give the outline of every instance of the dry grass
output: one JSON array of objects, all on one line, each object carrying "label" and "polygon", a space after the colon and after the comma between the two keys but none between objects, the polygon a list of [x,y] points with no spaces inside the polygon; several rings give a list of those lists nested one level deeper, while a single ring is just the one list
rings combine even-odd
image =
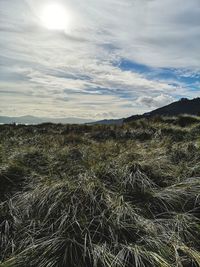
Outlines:
[{"label": "dry grass", "polygon": [[184,124],[183,118],[158,118],[147,121],[143,120],[120,126],[86,126],[54,125],[24,126],[6,125],[0,126],[0,180],[1,184],[0,193],[0,267],[150,267],[193,267],[200,266],[200,177],[199,165],[200,155],[200,131],[198,134],[199,119],[188,117]]}]

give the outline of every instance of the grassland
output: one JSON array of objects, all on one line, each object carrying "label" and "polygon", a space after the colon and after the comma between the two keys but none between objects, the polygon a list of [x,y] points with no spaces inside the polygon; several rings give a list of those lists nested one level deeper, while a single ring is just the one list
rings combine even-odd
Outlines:
[{"label": "grassland", "polygon": [[177,267],[200,267],[200,117],[188,117],[166,118],[158,117],[147,120],[145,119],[119,126],[71,125],[61,125],[45,124],[34,126],[12,125],[0,125],[0,267],[7,267]]}]

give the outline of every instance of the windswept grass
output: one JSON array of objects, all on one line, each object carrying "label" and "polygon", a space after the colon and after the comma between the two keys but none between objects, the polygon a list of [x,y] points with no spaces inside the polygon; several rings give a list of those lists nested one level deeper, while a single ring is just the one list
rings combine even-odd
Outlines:
[{"label": "windswept grass", "polygon": [[200,140],[200,127],[199,118],[187,117],[184,123],[183,117],[175,118],[165,118],[159,117],[118,126],[58,125],[46,124],[35,126],[26,126],[6,125],[0,126],[0,267],[160,267],[200,267]]}]

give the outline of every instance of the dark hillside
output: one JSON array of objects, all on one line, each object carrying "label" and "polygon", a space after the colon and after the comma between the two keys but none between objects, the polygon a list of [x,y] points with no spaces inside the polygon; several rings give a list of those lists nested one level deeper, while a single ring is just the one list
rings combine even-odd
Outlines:
[{"label": "dark hillside", "polygon": [[125,122],[129,122],[138,119],[147,117],[158,116],[174,116],[186,114],[191,115],[199,115],[200,113],[200,98],[196,98],[191,100],[184,98],[176,102],[174,102],[168,105],[152,111],[148,113],[146,113],[142,115],[135,115],[128,118],[123,121]]}]

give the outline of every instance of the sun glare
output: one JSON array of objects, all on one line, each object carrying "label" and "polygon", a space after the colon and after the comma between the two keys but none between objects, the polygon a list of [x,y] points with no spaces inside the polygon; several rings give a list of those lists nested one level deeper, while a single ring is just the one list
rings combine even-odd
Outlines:
[{"label": "sun glare", "polygon": [[64,30],[68,28],[69,26],[70,21],[70,17],[65,7],[61,5],[57,4],[50,4],[46,6],[45,6],[42,11],[40,16],[43,26],[51,30]]}]

